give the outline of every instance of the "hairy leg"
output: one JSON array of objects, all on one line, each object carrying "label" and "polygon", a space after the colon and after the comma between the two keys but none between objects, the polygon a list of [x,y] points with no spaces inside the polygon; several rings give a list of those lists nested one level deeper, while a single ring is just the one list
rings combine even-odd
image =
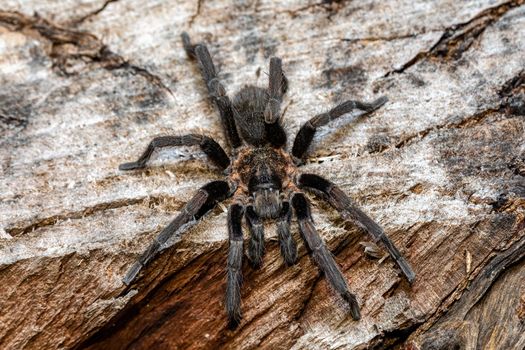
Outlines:
[{"label": "hairy leg", "polygon": [[199,145],[204,152],[209,158],[213,162],[222,169],[226,169],[230,165],[230,160],[228,156],[219,144],[211,138],[206,136],[194,134],[188,134],[190,135],[178,136],[167,136],[157,137],[152,140],[144,152],[137,161],[121,164],[119,167],[120,170],[127,170],[140,169],[145,167],[147,162],[155,150],[159,148],[174,146],[188,146]]},{"label": "hairy leg", "polygon": [[281,124],[280,117],[280,113],[282,98],[287,88],[287,81],[282,70],[282,62],[280,58],[276,57],[271,57],[270,62],[269,84],[268,91],[269,98],[264,113],[264,117],[267,140],[275,147],[283,147],[286,143],[286,134]]},{"label": "hairy leg", "polygon": [[246,208],[245,216],[247,224],[250,232],[250,239],[248,247],[248,257],[251,263],[254,268],[259,268],[262,264],[262,260],[265,253],[264,236],[264,228],[262,220],[259,217],[251,205]]},{"label": "hairy leg", "polygon": [[165,227],[128,271],[123,280],[123,284],[130,285],[144,266],[161,250],[163,244],[178,231],[191,221],[197,220],[201,217],[209,210],[214,207],[217,202],[223,200],[229,196],[232,191],[229,184],[224,181],[213,181],[200,188],[194,196],[188,201],[179,214],[169,225]]},{"label": "hairy leg", "polygon": [[270,64],[269,83],[268,92],[269,98],[264,113],[265,122],[269,124],[273,123],[280,118],[280,111],[283,94],[283,85],[285,82],[284,75],[282,69],[282,60],[277,57],[272,57],[270,60]]},{"label": "hairy leg", "polygon": [[401,269],[401,270],[411,284],[415,278],[415,274],[410,265],[401,254],[380,226],[360,209],[356,205],[341,189],[331,182],[317,175],[311,174],[301,174],[297,180],[297,185],[302,188],[312,189],[323,194],[330,203],[333,206],[340,212],[343,218],[351,220],[357,224],[371,235],[376,243],[380,241]]},{"label": "hairy leg", "polygon": [[231,147],[236,148],[242,144],[237,131],[233,114],[232,105],[224,87],[217,77],[216,70],[208,50],[204,44],[200,44],[192,45],[188,34],[185,32],[181,34],[184,48],[188,56],[197,60],[204,80],[208,89],[209,94],[219,110],[220,116],[225,129],[226,135]]},{"label": "hairy leg", "polygon": [[290,224],[292,213],[291,207],[289,202],[283,202],[281,212],[276,222],[277,231],[279,239],[280,245],[281,254],[284,259],[286,264],[290,266],[296,263],[297,259],[297,245],[295,240],[291,234],[290,229]]},{"label": "hairy leg", "polygon": [[241,204],[234,204],[229,207],[228,216],[229,244],[229,250],[227,262],[227,278],[226,301],[226,308],[228,315],[230,328],[235,328],[239,323],[242,317],[241,308],[241,297],[240,292],[242,281],[242,269],[243,247],[242,219],[244,208]]},{"label": "hairy leg", "polygon": [[300,232],[315,261],[324,274],[330,284],[350,306],[350,312],[354,320],[359,320],[361,316],[359,306],[354,294],[350,292],[345,278],[339,268],[332,255],[319,235],[314,227],[309,204],[303,193],[295,193],[292,198],[292,205],[295,211],[298,220]]},{"label": "hairy leg", "polygon": [[368,103],[357,101],[346,101],[333,108],[329,112],[320,114],[315,116],[303,125],[300,129],[294,141],[292,152],[293,156],[299,159],[303,159],[313,139],[315,133],[318,128],[327,124],[331,121],[347,113],[357,110],[361,110],[369,113],[374,111],[387,102],[386,96],[383,96],[372,102]]}]

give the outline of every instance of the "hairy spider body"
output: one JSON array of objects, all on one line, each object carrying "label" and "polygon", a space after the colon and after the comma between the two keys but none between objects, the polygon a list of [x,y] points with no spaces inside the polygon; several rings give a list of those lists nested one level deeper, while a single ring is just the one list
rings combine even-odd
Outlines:
[{"label": "hairy spider body", "polygon": [[238,191],[239,195],[244,195],[253,196],[254,200],[254,209],[257,215],[263,219],[279,217],[278,216],[282,208],[281,194],[291,186],[295,168],[292,158],[285,152],[281,149],[276,149],[270,146],[262,146],[257,148],[249,147],[241,149],[237,157],[232,164],[232,170],[231,177],[234,179],[239,178],[238,187]]},{"label": "hairy spider body", "polygon": [[281,253],[285,263],[290,266],[297,261],[297,244],[290,230],[292,211],[297,219],[299,231],[308,250],[332,287],[350,306],[350,312],[355,321],[361,317],[358,302],[350,291],[345,278],[314,226],[309,202],[301,190],[306,190],[317,193],[339,211],[344,218],[352,221],[371,235],[374,240],[383,244],[410,283],[415,277],[413,270],[378,224],[369,217],[333,183],[317,175],[300,173],[298,168],[302,163],[317,129],[330,121],[355,110],[371,113],[387,102],[386,96],[369,103],[354,101],[345,101],[327,112],[315,116],[301,127],[294,141],[291,154],[286,151],[286,134],[282,126],[280,106],[288,87],[288,81],[283,72],[281,60],[276,57],[270,58],[269,87],[265,88],[246,85],[230,100],[223,85],[217,77],[216,70],[206,46],[202,44],[192,45],[188,34],[182,33],[182,41],[188,56],[197,60],[210,96],[219,111],[227,139],[233,151],[230,158],[217,142],[207,136],[192,134],[181,136],[165,136],[154,138],[137,161],[120,165],[120,170],[131,170],[145,167],[155,149],[170,146],[199,146],[215,165],[224,170],[228,178],[224,180],[213,181],[200,188],[171,223],[166,226],[129,270],[123,280],[126,285],[131,284],[141,270],[161,249],[164,243],[174,234],[183,230],[188,223],[200,218],[221,201],[233,197],[228,213],[229,251],[227,261],[226,308],[231,328],[237,326],[241,319],[241,291],[244,248],[243,217],[250,234],[247,250],[248,259],[254,268],[259,268],[262,264],[264,253],[264,220],[271,220],[275,222]]}]

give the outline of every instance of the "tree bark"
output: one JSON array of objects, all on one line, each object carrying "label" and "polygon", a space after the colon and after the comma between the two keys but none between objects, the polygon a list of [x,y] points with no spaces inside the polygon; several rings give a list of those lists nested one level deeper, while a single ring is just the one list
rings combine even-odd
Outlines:
[{"label": "tree bark", "polygon": [[[55,2],[6,0],[0,7],[0,166],[0,348],[7,349],[101,348],[246,349],[383,349],[523,349],[525,345],[525,1],[346,1],[298,2],[241,1],[189,2],[96,0]],[[313,197],[313,213],[319,231],[334,254],[361,306],[362,320],[353,321],[346,307],[330,288],[300,243],[298,264],[285,268],[272,225],[267,228],[267,253],[261,270],[243,267],[242,322],[236,330],[227,329],[224,301],[227,238],[225,202],[170,243],[128,289],[121,283],[126,270],[201,185],[224,176],[194,148],[163,149],[145,171],[120,172],[117,165],[136,159],[154,136],[197,132],[212,136],[226,146],[217,112],[210,102],[196,64],[187,58],[179,36],[187,30],[194,41],[206,41],[230,96],[246,83],[266,86],[269,57],[280,56],[290,85],[282,107],[290,144],[302,123],[348,98],[369,101],[386,94],[390,102],[366,118],[344,117],[319,131],[303,171],[317,173],[337,183],[379,222],[417,272],[415,283],[408,285],[391,259],[378,260],[364,254],[362,243],[371,239],[318,198]]]}]

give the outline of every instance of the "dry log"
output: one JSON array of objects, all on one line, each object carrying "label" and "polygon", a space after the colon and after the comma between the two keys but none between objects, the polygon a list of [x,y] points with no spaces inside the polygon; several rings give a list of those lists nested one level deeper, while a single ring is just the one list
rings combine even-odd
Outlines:
[{"label": "dry log", "polygon": [[[179,2],[130,0],[40,1],[4,0],[0,6],[0,285],[0,349],[118,348],[227,349],[385,349],[523,349],[525,345],[525,35],[524,0],[432,1],[289,1]],[[179,36],[183,30],[208,44],[230,94],[247,82],[266,86],[269,56],[281,56],[291,87],[283,102],[287,129],[293,136],[305,120],[347,98],[369,100],[385,94],[390,101],[373,115],[360,119],[345,117],[318,133],[305,169],[335,181],[380,223],[414,267],[417,279],[410,287],[389,257],[381,262],[365,255],[361,243],[371,239],[319,200],[314,200],[315,223],[335,256],[363,308],[361,321],[353,321],[347,309],[328,286],[301,244],[299,262],[291,268],[284,267],[274,231],[269,227],[264,267],[256,272],[245,265],[242,297],[244,317],[237,330],[227,330],[224,301],[227,236],[224,206],[218,207],[181,236],[173,238],[128,291],[121,279],[134,260],[202,184],[222,176],[201,154],[190,148],[163,150],[145,171],[120,172],[117,165],[135,158],[154,136],[200,132],[225,142],[218,116],[207,96],[196,65],[185,56]]]}]

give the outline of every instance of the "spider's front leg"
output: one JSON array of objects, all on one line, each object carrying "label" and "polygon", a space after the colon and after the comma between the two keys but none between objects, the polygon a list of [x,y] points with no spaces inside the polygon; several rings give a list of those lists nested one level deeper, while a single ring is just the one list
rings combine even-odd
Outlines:
[{"label": "spider's front leg", "polygon": [[155,150],[161,148],[175,146],[191,146],[198,145],[209,158],[213,162],[222,169],[226,169],[230,165],[230,160],[227,154],[219,144],[211,138],[203,135],[193,134],[181,136],[163,136],[154,138],[149,144],[144,152],[136,162],[123,163],[119,167],[120,170],[131,170],[144,168]]},{"label": "spider's front leg", "polygon": [[287,88],[287,81],[282,70],[282,60],[277,57],[271,57],[270,62],[269,84],[268,91],[269,98],[265,108],[264,115],[265,122],[269,124],[274,123],[280,116],[280,109],[283,95]]},{"label": "spider's front leg", "polygon": [[371,113],[380,107],[388,101],[387,96],[383,96],[370,103],[349,100],[342,103],[330,110],[329,112],[316,115],[302,126],[295,138],[292,150],[292,154],[298,159],[303,159],[313,139],[315,133],[318,128],[327,124],[331,121],[355,110],[361,110],[367,113]]},{"label": "spider's front leg", "polygon": [[229,324],[230,328],[235,328],[239,323],[242,317],[241,308],[241,295],[240,291],[242,282],[243,239],[242,224],[242,220],[244,209],[243,205],[237,203],[231,205],[228,212],[229,249],[227,261],[227,277],[226,300],[226,309],[228,314]]},{"label": "spider's front leg", "polygon": [[144,266],[161,250],[163,244],[186,224],[193,220],[197,220],[216,205],[217,202],[221,201],[230,196],[233,191],[234,191],[226,181],[213,181],[200,188],[194,196],[188,201],[179,214],[169,225],[165,227],[128,271],[123,280],[124,285],[130,285]]},{"label": "spider's front leg", "polygon": [[282,98],[287,89],[287,80],[282,70],[282,60],[277,57],[272,57],[270,60],[270,68],[268,94],[269,96],[267,104],[264,111],[264,118],[267,138],[274,147],[281,147],[286,144],[286,134],[283,129],[280,122],[280,113]]},{"label": "spider's front leg", "polygon": [[216,69],[206,45],[200,44],[192,45],[188,34],[185,32],[181,34],[184,48],[188,56],[197,60],[204,80],[208,89],[209,94],[219,110],[221,120],[225,129],[227,137],[231,147],[236,148],[241,145],[241,140],[238,134],[233,114],[232,104],[222,83],[220,82],[216,72]]},{"label": "spider's front leg", "polygon": [[341,214],[343,218],[348,219],[356,223],[373,237],[375,242],[380,241],[401,269],[409,282],[412,283],[415,278],[415,274],[412,268],[379,225],[360,209],[353,202],[341,189],[331,182],[315,174],[301,174],[297,180],[297,185],[302,188],[311,189],[324,195],[331,205],[337,209]]},{"label": "spider's front leg", "polygon": [[354,320],[358,320],[361,318],[359,306],[354,294],[350,292],[345,278],[339,268],[332,255],[319,235],[314,227],[309,204],[303,193],[295,193],[292,198],[292,205],[295,211],[298,220],[300,232],[315,261],[324,274],[326,278],[331,285],[350,306],[350,312]]}]

